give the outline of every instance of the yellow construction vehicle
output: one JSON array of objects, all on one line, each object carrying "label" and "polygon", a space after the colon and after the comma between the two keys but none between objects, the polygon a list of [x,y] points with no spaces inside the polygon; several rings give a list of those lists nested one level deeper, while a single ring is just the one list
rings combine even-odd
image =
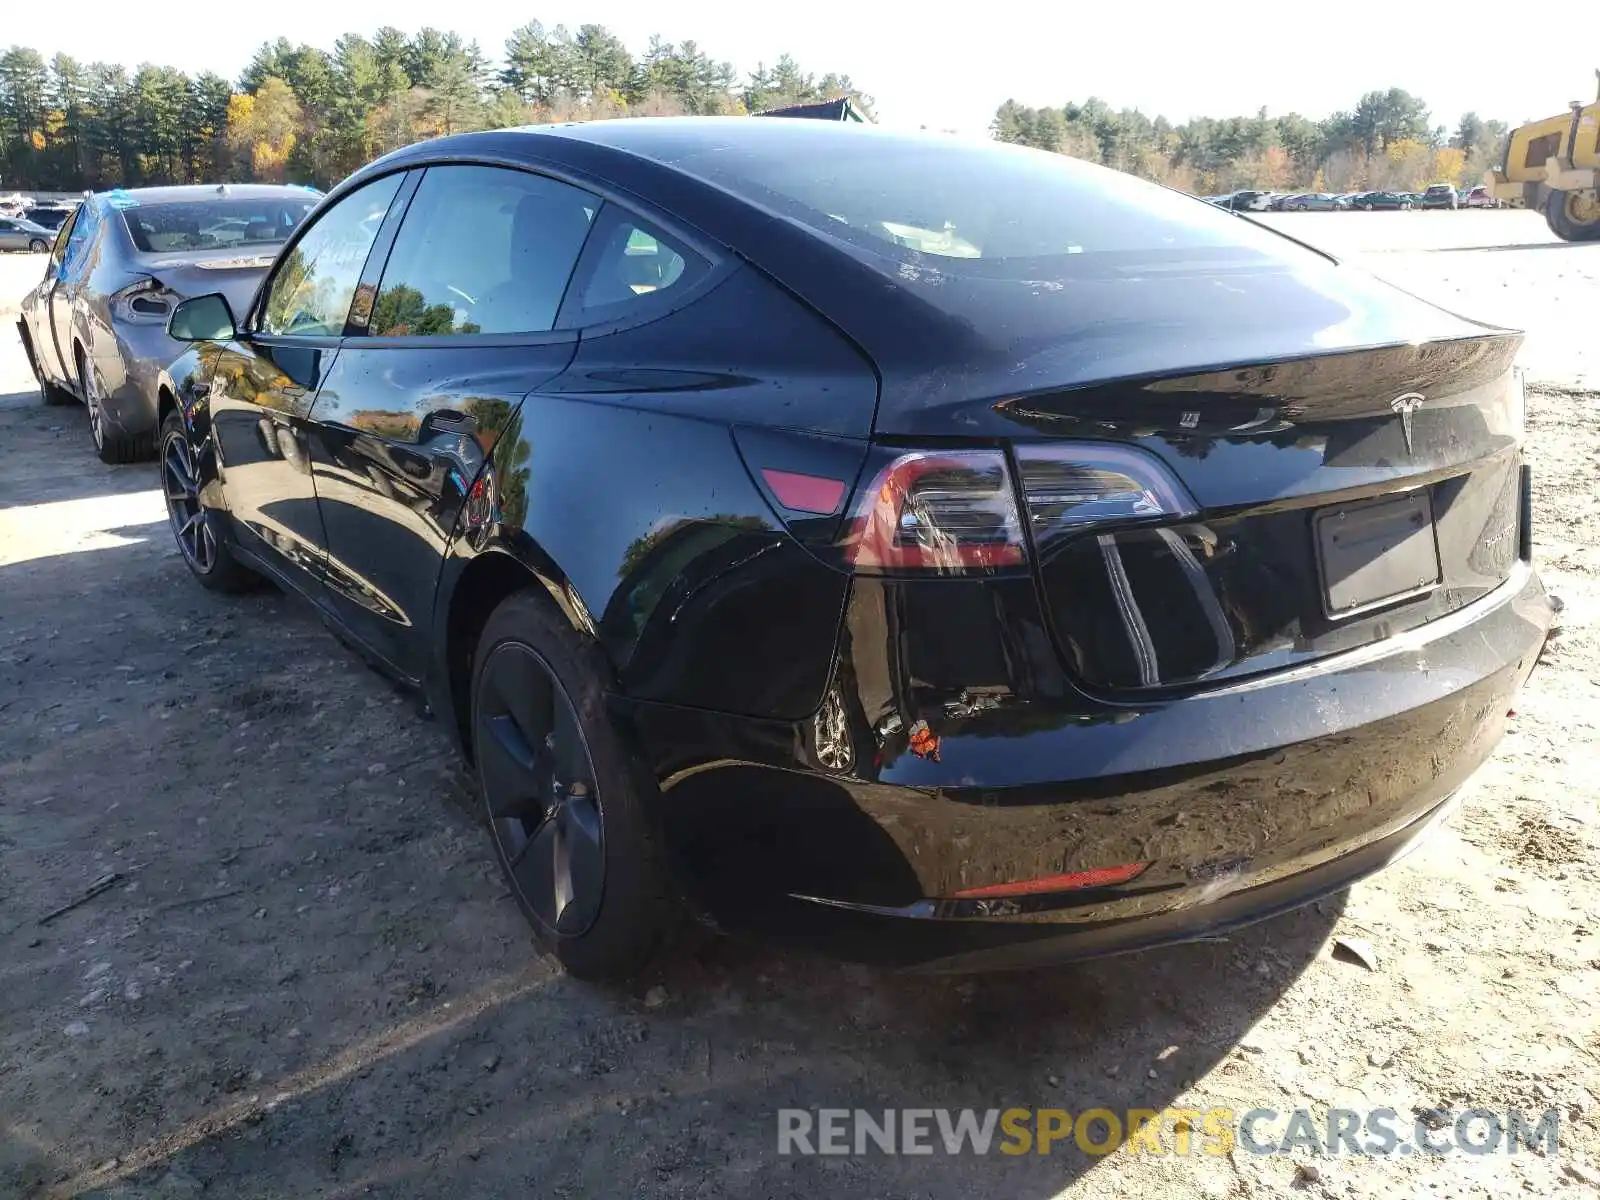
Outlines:
[{"label": "yellow construction vehicle", "polygon": [[1600,240],[1600,97],[1593,103],[1571,102],[1569,113],[1533,122],[1510,132],[1498,168],[1485,173],[1485,183],[1495,199],[1513,206],[1542,210],[1553,233],[1562,240],[1578,242]]}]

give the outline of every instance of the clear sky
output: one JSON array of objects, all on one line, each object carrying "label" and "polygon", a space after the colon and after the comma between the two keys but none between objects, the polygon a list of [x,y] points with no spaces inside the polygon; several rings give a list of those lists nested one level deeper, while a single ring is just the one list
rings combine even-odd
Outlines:
[{"label": "clear sky", "polygon": [[[77,0],[69,20],[51,20],[34,4],[33,18],[1,33],[50,55],[63,50],[84,61],[152,62],[234,78],[259,43],[280,36],[330,49],[337,36],[390,24],[409,32],[425,25],[456,30],[496,60],[511,29],[536,17],[548,26],[594,21],[610,27],[638,54],[654,32],[675,41],[693,37],[709,53],[743,71],[788,51],[809,71],[845,71],[876,100],[881,122],[983,132],[998,104],[1009,96],[1031,106],[1056,105],[1093,96],[1177,121],[1197,115],[1300,112],[1314,118],[1351,105],[1363,91],[1399,85],[1425,98],[1437,123],[1452,127],[1465,109],[1513,122],[1559,113],[1570,99],[1594,99],[1600,46],[1596,25],[1576,18],[1581,2],[1553,25],[1537,6],[1508,7],[1475,1],[1351,0],[1234,4],[1221,0],[1114,0],[1102,5],[1026,0],[1007,4],[966,2],[786,4],[747,0],[595,0],[587,5],[560,0],[524,5],[387,0],[381,5],[342,5],[329,0],[228,0],[198,7],[126,0]],[[1518,29],[1518,13],[1537,23]]]}]

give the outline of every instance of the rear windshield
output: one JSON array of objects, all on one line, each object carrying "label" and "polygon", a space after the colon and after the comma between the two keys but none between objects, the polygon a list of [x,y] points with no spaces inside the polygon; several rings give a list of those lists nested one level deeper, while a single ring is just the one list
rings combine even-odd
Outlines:
[{"label": "rear windshield", "polygon": [[1073,256],[1158,260],[1279,257],[1306,252],[1293,243],[1200,200],[1061,155],[1004,145],[853,130],[828,130],[826,136],[730,137],[717,144],[681,142],[655,157],[833,237],[870,256],[888,258],[954,273],[1004,276],[1046,259],[1069,270]]},{"label": "rear windshield", "polygon": [[122,216],[136,249],[142,253],[177,252],[255,246],[270,246],[283,242],[315,205],[315,197],[287,195],[245,198],[239,197],[139,205],[122,210]]}]

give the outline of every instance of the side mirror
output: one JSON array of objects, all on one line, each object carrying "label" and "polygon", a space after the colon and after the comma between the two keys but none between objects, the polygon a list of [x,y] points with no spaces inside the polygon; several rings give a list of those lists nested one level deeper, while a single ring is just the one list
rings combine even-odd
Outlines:
[{"label": "side mirror", "polygon": [[186,342],[205,341],[228,341],[236,335],[235,322],[227,300],[221,293],[211,293],[183,300],[175,308],[168,322],[167,332],[173,339]]}]

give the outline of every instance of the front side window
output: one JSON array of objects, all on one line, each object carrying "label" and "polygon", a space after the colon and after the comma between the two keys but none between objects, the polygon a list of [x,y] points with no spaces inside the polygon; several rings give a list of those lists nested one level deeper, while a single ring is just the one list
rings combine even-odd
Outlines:
[{"label": "front side window", "polygon": [[398,172],[365,185],[344,197],[322,214],[276,266],[261,314],[259,331],[271,335],[341,336],[364,265],[402,180]]},{"label": "front side window", "polygon": [[601,202],[583,190],[541,176],[510,169],[466,165],[429,168],[410,203],[386,265],[369,325],[372,336],[409,336],[538,333],[552,330],[569,280]]}]

